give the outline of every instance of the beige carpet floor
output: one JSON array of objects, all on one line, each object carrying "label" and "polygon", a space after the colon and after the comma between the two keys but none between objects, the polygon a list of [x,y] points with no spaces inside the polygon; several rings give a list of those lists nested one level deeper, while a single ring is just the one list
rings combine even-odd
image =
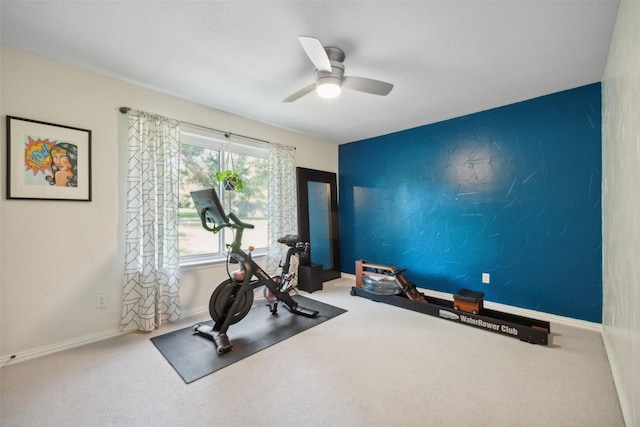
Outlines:
[{"label": "beige carpet floor", "polygon": [[[349,310],[348,312],[192,383],[186,385],[148,338],[207,319],[206,315],[182,320],[150,334],[132,333],[21,363],[11,363],[1,369],[0,426],[436,426],[543,426],[616,427],[624,424],[602,339],[599,332],[551,323],[550,346],[541,346],[350,295],[351,277],[325,282],[323,291],[303,295]],[[233,325],[228,334],[233,339]],[[211,357],[217,357],[212,346]]]}]

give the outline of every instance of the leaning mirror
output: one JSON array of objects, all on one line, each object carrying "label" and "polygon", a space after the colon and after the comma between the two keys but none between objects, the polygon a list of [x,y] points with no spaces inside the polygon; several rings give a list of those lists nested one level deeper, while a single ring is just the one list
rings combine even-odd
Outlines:
[{"label": "leaning mirror", "polygon": [[329,172],[297,167],[298,220],[298,232],[302,241],[311,242],[311,264],[321,264],[323,268],[323,282],[341,277],[340,266],[340,249],[338,215],[336,174]]}]

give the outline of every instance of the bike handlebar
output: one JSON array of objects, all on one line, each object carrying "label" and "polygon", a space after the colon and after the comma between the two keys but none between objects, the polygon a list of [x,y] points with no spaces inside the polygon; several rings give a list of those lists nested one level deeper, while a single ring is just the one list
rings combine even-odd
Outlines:
[{"label": "bike handlebar", "polygon": [[234,224],[227,223],[219,224],[214,224],[214,227],[210,227],[207,223],[206,213],[207,209],[203,209],[200,214],[200,217],[203,228],[209,231],[216,233],[221,229],[226,227],[246,229],[255,229],[254,225],[243,222],[233,213],[228,213],[228,218],[232,220]]},{"label": "bike handlebar", "polygon": [[254,229],[254,225],[242,222],[234,213],[229,213],[226,219],[230,219],[234,223],[227,222],[220,224],[214,224],[211,228],[207,223],[207,217],[206,219],[207,207],[201,211],[200,216],[203,228],[213,233],[217,233],[224,228],[228,227],[236,230],[234,241],[233,243],[227,246],[233,247],[239,249],[242,242],[242,237],[244,229]]},{"label": "bike handlebar", "polygon": [[242,222],[233,212],[229,212],[228,216],[235,224],[243,228],[250,229],[254,229],[254,225]]}]

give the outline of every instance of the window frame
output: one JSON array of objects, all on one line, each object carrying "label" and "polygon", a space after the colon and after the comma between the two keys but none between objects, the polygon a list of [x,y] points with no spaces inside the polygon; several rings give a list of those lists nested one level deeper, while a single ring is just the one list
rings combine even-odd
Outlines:
[{"label": "window frame", "polygon": [[[246,155],[258,158],[268,159],[269,154],[268,149],[264,144],[251,141],[246,142],[230,141],[228,134],[223,134],[224,139],[220,137],[221,133],[216,131],[187,124],[181,124],[180,129],[180,146],[184,144],[212,150],[217,150],[219,155],[218,166],[220,172],[223,168],[226,158],[229,152],[233,154]],[[199,267],[224,263],[227,257],[225,243],[225,235],[224,231],[217,234],[218,250],[210,253],[193,255],[179,256],[179,263],[180,267]],[[226,203],[226,193],[222,187],[222,183],[218,183],[217,192],[224,207]],[[258,257],[266,255],[267,251],[267,247],[255,248],[254,256]],[[177,231],[180,233],[180,226]]]}]

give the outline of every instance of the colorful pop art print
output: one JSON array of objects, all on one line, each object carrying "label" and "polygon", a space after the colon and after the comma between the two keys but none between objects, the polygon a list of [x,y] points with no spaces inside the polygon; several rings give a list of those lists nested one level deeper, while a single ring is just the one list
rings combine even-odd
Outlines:
[{"label": "colorful pop art print", "polygon": [[7,199],[22,199],[91,201],[91,131],[83,129],[10,116],[7,116]]}]

